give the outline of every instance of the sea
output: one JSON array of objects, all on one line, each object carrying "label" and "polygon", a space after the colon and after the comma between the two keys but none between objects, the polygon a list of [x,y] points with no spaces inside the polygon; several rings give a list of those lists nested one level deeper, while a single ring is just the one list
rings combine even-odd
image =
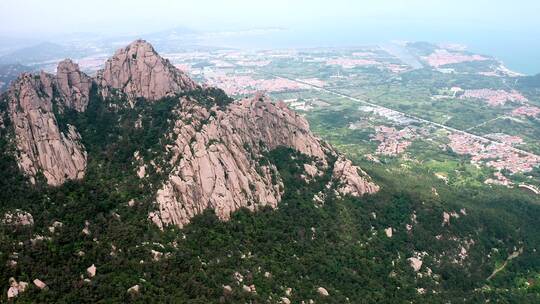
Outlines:
[{"label": "sea", "polygon": [[316,28],[281,29],[271,29],[235,35],[227,35],[221,39],[214,37],[211,44],[227,47],[261,49],[306,48],[329,47],[350,47],[370,45],[383,45],[391,42],[416,41],[422,41],[434,43],[452,43],[465,45],[468,51],[484,55],[492,56],[503,62],[506,67],[514,71],[527,75],[535,75],[540,73],[540,28],[529,31],[504,30],[492,31],[484,29],[478,30],[449,30],[436,28],[397,31],[391,28],[379,27],[362,27],[351,25],[347,26]]}]

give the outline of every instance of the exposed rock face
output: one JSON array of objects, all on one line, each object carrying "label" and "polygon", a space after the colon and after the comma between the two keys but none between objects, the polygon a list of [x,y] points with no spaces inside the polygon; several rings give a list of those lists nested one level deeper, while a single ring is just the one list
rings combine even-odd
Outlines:
[{"label": "exposed rock face", "polygon": [[[282,146],[293,148],[309,156],[317,158],[323,166],[327,166],[327,153],[335,153],[331,148],[312,135],[306,120],[289,109],[281,102],[274,104],[261,94],[253,98],[244,100],[231,104],[224,110],[212,108],[213,115],[207,109],[185,100],[183,110],[179,115],[185,120],[178,120],[171,137],[177,139],[169,149],[173,156],[171,163],[174,167],[168,179],[158,192],[156,199],[158,211],[150,213],[149,217],[160,227],[171,224],[181,227],[189,222],[191,218],[208,208],[212,208],[220,219],[225,220],[229,219],[231,213],[242,207],[255,210],[264,206],[276,207],[282,196],[282,182],[274,165],[261,165],[258,160],[262,152]],[[336,181],[346,189],[346,194],[357,195],[374,192],[378,189],[376,185],[359,176],[355,166],[341,159]]]},{"label": "exposed rock face", "polygon": [[[218,110],[215,117],[210,117],[210,113],[204,108],[193,104],[179,116],[191,121],[178,120],[173,132],[179,136],[171,150],[173,154],[172,162],[175,166],[168,180],[158,192],[156,200],[160,211],[150,216],[159,227],[165,224],[173,224],[181,227],[189,222],[191,218],[209,208],[213,208],[220,219],[227,220],[232,212],[242,207],[246,207],[251,210],[264,206],[276,207],[281,197],[280,183],[272,184],[272,175],[278,174],[274,166],[260,166],[257,171],[257,162],[248,151],[251,147],[256,154],[260,149],[257,137],[248,133],[253,126],[254,120],[248,120],[249,106],[244,109],[241,105],[232,105],[228,112]],[[236,124],[251,124],[240,127]],[[207,124],[202,123],[209,120]]]},{"label": "exposed rock face", "polygon": [[86,164],[86,153],[84,148],[80,143],[80,136],[75,127],[71,126],[64,132],[60,131],[53,109],[53,91],[55,87],[55,78],[51,75],[42,72],[40,75],[22,74],[11,87],[7,94],[8,113],[13,126],[18,154],[18,165],[30,178],[34,183],[36,175],[41,171],[50,185],[59,185],[68,179],[79,179],[83,177]]},{"label": "exposed rock face", "polygon": [[[341,194],[348,194],[354,196],[360,196],[366,193],[373,193],[378,192],[379,188],[376,184],[366,181],[367,174],[359,168],[353,165],[351,161],[342,156],[340,156],[334,165],[333,176],[339,183],[338,192]],[[358,172],[360,172],[362,176],[360,176]]]},{"label": "exposed rock face", "polygon": [[[50,185],[59,185],[67,179],[77,179],[83,176],[86,163],[86,155],[83,147],[78,144],[79,135],[72,126],[65,132],[60,132],[52,109],[54,103],[61,112],[66,107],[81,112],[86,111],[90,98],[90,93],[93,83],[104,86],[100,89],[106,96],[112,88],[125,93],[128,98],[142,97],[152,101],[184,91],[196,88],[197,84],[186,75],[156,53],[152,46],[145,41],[137,40],[125,48],[120,50],[109,60],[96,81],[80,71],[79,66],[72,61],[67,59],[59,63],[56,76],[44,72],[38,75],[22,74],[11,86],[7,94],[9,118],[14,123],[19,155],[19,165],[33,180],[38,171],[42,171]],[[4,127],[4,117],[0,114],[0,127]],[[68,155],[73,155],[69,161]]]},{"label": "exposed rock face", "polygon": [[44,282],[39,279],[34,279],[33,284],[34,282],[34,284],[37,288],[42,289],[46,288],[47,286]]},{"label": "exposed rock face", "polygon": [[31,226],[34,224],[34,220],[32,215],[30,213],[22,211],[18,209],[13,212],[8,212],[4,214],[4,218],[2,220],[2,224],[16,227],[25,226]]},{"label": "exposed rock face", "polygon": [[130,99],[141,97],[151,100],[157,100],[184,91],[196,88],[197,84],[189,78],[186,74],[175,67],[167,60],[159,56],[151,45],[143,40],[137,40],[126,47],[117,51],[114,56],[107,61],[103,70],[99,72],[98,79],[104,90],[104,96],[109,94],[109,88],[119,90],[126,94]]},{"label": "exposed rock face", "polygon": [[[264,206],[277,207],[283,193],[283,183],[275,166],[269,163],[262,163],[263,153],[282,146],[294,149],[317,160],[304,166],[306,181],[317,178],[326,169],[333,165],[333,178],[331,182],[340,194],[358,196],[379,190],[366,174],[311,133],[307,121],[292,111],[283,102],[273,103],[260,94],[252,98],[239,101],[222,108],[215,106],[210,110],[194,100],[184,99],[172,132],[168,137],[175,142],[166,148],[171,157],[169,176],[156,195],[157,210],[148,215],[159,227],[172,224],[181,227],[189,222],[191,218],[209,208],[213,209],[221,220],[227,220],[233,212],[243,207],[254,211]],[[62,131],[55,116],[55,109],[71,108],[79,112],[84,112],[90,100],[90,92],[93,85],[105,96],[117,93],[131,101],[137,98],[155,100],[198,88],[197,84],[166,60],[159,56],[150,44],[140,39],[115,53],[95,80],[80,72],[78,66],[70,60],[62,61],[57,68],[57,76],[44,73],[37,75],[23,74],[11,87],[7,95],[9,120],[13,125],[18,155],[19,166],[35,183],[37,174],[43,173],[49,185],[59,185],[69,179],[79,179],[84,176],[87,156],[79,134],[74,126],[67,125]],[[138,176],[143,180],[151,173],[150,166],[156,167],[154,160],[146,165],[141,157],[135,160],[139,165]],[[86,224],[83,233],[89,235],[90,229]]]},{"label": "exposed rock face", "polygon": [[24,281],[17,282],[14,278],[10,278],[9,282],[10,286],[7,292],[7,296],[9,300],[16,297],[27,289],[29,284],[26,282],[22,282]]},{"label": "exposed rock face", "polygon": [[140,285],[136,284],[138,285],[135,285],[131,287],[127,290],[127,293],[131,295],[138,295],[140,292]]},{"label": "exposed rock face", "polygon": [[318,293],[322,296],[329,296],[329,294],[327,290],[323,287],[319,287],[317,290]]},{"label": "exposed rock face", "polygon": [[233,290],[231,286],[229,285],[224,285],[223,288],[223,293],[224,295],[228,295],[232,294]]},{"label": "exposed rock face", "polygon": [[421,259],[418,257],[412,257],[408,259],[409,262],[411,267],[412,267],[414,271],[418,272],[421,268],[423,263]]},{"label": "exposed rock face", "polygon": [[93,263],[91,266],[87,268],[86,272],[89,278],[93,278],[96,274],[97,269],[95,265]]},{"label": "exposed rock face", "polygon": [[79,70],[79,66],[69,59],[60,62],[57,68],[57,75],[56,77],[58,86],[58,90],[64,101],[64,105],[79,112],[84,112],[88,104],[90,96],[90,91],[93,80],[88,76]]},{"label": "exposed rock face", "polygon": [[389,227],[384,230],[387,237],[390,238],[393,236],[393,228],[391,227]]}]

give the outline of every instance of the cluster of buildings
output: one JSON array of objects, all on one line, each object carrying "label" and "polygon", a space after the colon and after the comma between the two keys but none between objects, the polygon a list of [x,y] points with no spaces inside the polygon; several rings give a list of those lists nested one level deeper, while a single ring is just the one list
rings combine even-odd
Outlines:
[{"label": "cluster of buildings", "polygon": [[380,63],[376,61],[369,59],[363,59],[341,58],[337,58],[335,59],[328,59],[326,62],[327,65],[338,65],[344,68],[353,68],[359,66],[364,66],[379,65]]},{"label": "cluster of buildings", "polygon": [[211,60],[208,62],[214,66],[214,67],[219,68],[233,68],[234,66],[234,64],[230,63],[230,62],[219,59],[213,59],[215,60]]},{"label": "cluster of buildings", "polygon": [[292,98],[290,99],[284,99],[283,102],[285,103],[291,108],[295,110],[305,111],[309,111],[317,107],[325,107],[330,105],[326,102],[317,98],[310,98],[304,99]]},{"label": "cluster of buildings", "polygon": [[484,181],[484,183],[489,184],[495,184],[504,186],[511,187],[513,184],[510,179],[509,179],[500,172],[495,172],[494,174],[494,178],[489,178]]},{"label": "cluster of buildings", "polygon": [[382,125],[380,126],[376,126],[375,129],[376,133],[372,136],[372,140],[379,141],[380,143],[377,149],[376,154],[386,155],[391,156],[395,156],[404,152],[410,145],[416,136],[415,132],[411,127],[406,127],[400,130],[397,130],[393,127],[389,127]]},{"label": "cluster of buildings", "polygon": [[530,172],[540,164],[540,158],[531,154],[520,153],[509,145],[480,139],[466,134],[454,133],[448,136],[450,140],[449,147],[459,155],[471,155],[471,162],[476,164],[483,163],[497,170],[507,170],[513,174],[518,173]]},{"label": "cluster of buildings", "polygon": [[513,135],[510,135],[502,133],[491,133],[493,134],[488,134],[484,136],[488,138],[511,146],[518,145],[523,143],[523,139],[521,137]]},{"label": "cluster of buildings", "polygon": [[393,73],[399,74],[400,73],[406,71],[410,69],[409,67],[405,65],[396,64],[388,63],[390,64],[385,64],[384,67]]},{"label": "cluster of buildings", "polygon": [[82,72],[83,71],[88,74],[93,74],[97,72],[99,70],[103,68],[104,64],[104,63],[108,58],[111,55],[107,54],[96,54],[98,55],[87,56],[79,59],[78,58],[77,63]]},{"label": "cluster of buildings", "polygon": [[235,63],[239,66],[246,67],[261,67],[269,65],[271,62],[271,60],[240,60],[242,61],[238,61]]},{"label": "cluster of buildings", "polygon": [[474,55],[463,54],[463,53],[450,52],[444,49],[437,49],[432,53],[428,56],[422,58],[431,66],[434,67],[439,67],[450,64],[454,64],[458,63],[476,61],[481,61],[488,60],[489,58],[482,56],[474,54]]},{"label": "cluster of buildings", "polygon": [[208,85],[215,86],[224,90],[227,94],[232,96],[237,95],[242,95],[253,94],[259,91],[274,92],[293,91],[309,89],[308,85],[303,84],[290,80],[281,78],[263,79],[256,79],[251,76],[245,75],[221,75],[217,74],[215,75],[207,76],[206,79]]},{"label": "cluster of buildings", "polygon": [[481,89],[476,89],[474,90],[465,90],[460,97],[462,99],[468,98],[479,99],[486,101],[489,105],[494,106],[501,106],[508,102],[512,102],[523,103],[529,101],[522,94],[514,90],[510,92],[503,90]]},{"label": "cluster of buildings", "polygon": [[452,98],[456,98],[457,94],[463,92],[463,89],[459,87],[449,87],[451,88],[447,88],[441,89],[439,90],[439,94],[434,95],[429,98],[432,100],[436,100]]},{"label": "cluster of buildings", "polygon": [[520,106],[512,111],[512,115],[517,116],[521,116],[536,117],[540,115],[540,108],[532,106]]},{"label": "cluster of buildings", "polygon": [[368,51],[357,51],[350,54],[354,57],[372,57],[376,56],[376,54],[372,52]]},{"label": "cluster of buildings", "polygon": [[[409,68],[408,66],[401,64],[389,63],[382,61],[377,61],[372,59],[344,58],[332,58],[325,61],[326,65],[336,65],[340,66],[345,69],[351,69],[356,67],[371,66],[376,66],[380,69],[385,69],[397,74],[408,70]],[[353,53],[353,57],[355,54],[366,55],[374,55],[370,53],[356,52],[358,53]]]},{"label": "cluster of buildings", "polygon": [[365,112],[372,112],[393,122],[400,125],[408,125],[418,121],[407,116],[402,113],[386,108],[375,106],[362,106],[358,109]]}]

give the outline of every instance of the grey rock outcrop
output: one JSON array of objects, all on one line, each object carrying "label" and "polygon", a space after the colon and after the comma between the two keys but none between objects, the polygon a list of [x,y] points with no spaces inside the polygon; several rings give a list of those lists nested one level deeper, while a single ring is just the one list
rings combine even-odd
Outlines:
[{"label": "grey rock outcrop", "polygon": [[25,292],[28,287],[29,284],[26,282],[22,282],[24,281],[17,282],[14,278],[10,278],[9,281],[10,286],[7,292],[7,296],[8,300],[16,297],[21,293]]},{"label": "grey rock outcrop", "polygon": [[88,104],[90,96],[90,92],[93,80],[88,76],[80,71],[79,66],[68,58],[58,64],[56,77],[58,90],[65,106],[73,109],[79,112],[84,112]]},{"label": "grey rock outcrop", "polygon": [[[171,224],[181,227],[189,222],[191,218],[209,208],[213,209],[220,219],[227,220],[231,213],[243,207],[253,211],[264,206],[275,208],[281,200],[283,185],[276,168],[271,164],[260,165],[259,160],[263,152],[283,146],[292,148],[317,159],[322,167],[328,167],[328,153],[335,154],[331,147],[318,139],[311,133],[306,120],[286,107],[282,102],[274,103],[262,94],[230,104],[225,110],[214,108],[210,111],[187,100],[183,104],[183,112],[178,114],[184,120],[177,120],[173,133],[168,136],[177,139],[169,149],[172,154],[173,169],[167,180],[157,194],[156,201],[158,210],[150,213],[149,217],[160,227]],[[358,196],[378,191],[378,187],[365,177],[360,177],[357,168],[345,160],[340,160],[336,183],[343,185],[344,193]]]},{"label": "grey rock outcrop", "polygon": [[131,287],[127,290],[127,293],[133,296],[135,296],[140,294],[140,289],[141,289],[140,285],[136,284],[138,285],[135,285]]},{"label": "grey rock outcrop", "polygon": [[70,108],[83,113],[89,104],[92,84],[98,85],[98,89],[106,95],[113,89],[121,91],[129,98],[143,97],[152,101],[181,92],[196,88],[197,84],[167,61],[158,55],[150,44],[140,39],[124,48],[119,50],[106,64],[96,81],[80,71],[79,66],[69,59],[60,62],[57,68],[57,76],[41,72],[39,75],[23,74],[11,85],[6,95],[8,116],[0,115],[0,126],[5,127],[4,118],[8,117],[13,126],[19,167],[29,176],[32,183],[36,183],[36,176],[42,172],[48,184],[55,186],[59,185],[70,179],[81,179],[84,175],[86,164],[86,153],[79,134],[74,126],[68,126],[61,131],[53,107],[62,113],[65,108]]},{"label": "grey rock outcrop", "polygon": [[[210,208],[223,220],[228,220],[232,212],[244,207],[253,211],[266,206],[276,208],[283,194],[283,182],[275,166],[268,162],[261,162],[265,153],[279,147],[290,147],[316,160],[305,167],[307,181],[322,175],[323,170],[333,168],[332,183],[340,194],[358,196],[378,191],[378,186],[371,182],[368,175],[311,133],[307,121],[291,110],[282,102],[273,103],[264,95],[258,94],[253,97],[237,101],[222,107],[209,108],[200,101],[183,98],[181,107],[176,110],[173,131],[166,135],[172,144],[166,146],[167,155],[171,156],[167,177],[156,194],[156,210],[148,215],[161,228],[167,225],[184,226],[195,216]],[[44,73],[38,75],[24,74],[13,84],[7,94],[7,116],[13,127],[19,166],[34,183],[41,172],[49,185],[59,185],[70,179],[84,178],[87,156],[78,132],[74,126],[64,125],[61,129],[55,113],[69,107],[83,113],[88,105],[93,84],[106,97],[116,93],[131,101],[137,98],[156,100],[198,88],[197,84],[168,61],[158,55],[150,44],[141,39],[116,52],[94,80],[81,72],[76,64],[69,60],[62,61],[58,67],[56,76]],[[155,159],[147,163],[141,158],[134,160],[140,165],[138,175],[144,181],[155,168],[155,164],[164,161]],[[87,224],[82,233],[90,234]]]},{"label": "grey rock outcrop", "polygon": [[413,269],[416,273],[417,272],[421,269],[423,262],[420,257],[411,257],[407,259],[409,261],[410,265]]},{"label": "grey rock outcrop", "polygon": [[89,278],[93,278],[96,275],[97,267],[93,264],[86,269],[86,273]]},{"label": "grey rock outcrop", "polygon": [[104,96],[108,96],[111,92],[111,88],[125,93],[129,99],[140,97],[150,100],[156,100],[182,92],[196,88],[197,84],[192,80],[183,72],[174,67],[167,59],[160,57],[154,49],[151,44],[143,40],[137,40],[126,47],[118,50],[105,64],[105,68],[98,73],[98,81],[101,85]]},{"label": "grey rock outcrop", "polygon": [[39,279],[34,279],[34,281],[33,282],[36,287],[40,289],[45,289],[47,286],[44,282]]},{"label": "grey rock outcrop", "polygon": [[68,125],[67,130],[61,131],[53,111],[53,94],[56,84],[55,77],[49,74],[41,73],[40,75],[22,74],[13,84],[7,93],[7,109],[9,117],[13,125],[19,167],[29,176],[31,181],[35,182],[36,175],[41,172],[49,185],[59,185],[68,179],[79,179],[83,177],[86,165],[86,153],[84,148],[80,143],[80,136],[75,127]]},{"label": "grey rock outcrop", "polygon": [[334,163],[333,177],[339,185],[337,190],[340,194],[345,195],[360,196],[366,193],[373,193],[378,191],[379,187],[375,183],[366,182],[366,178],[369,178],[365,172],[356,166],[353,165],[351,161],[343,156],[339,156],[338,160]]},{"label": "grey rock outcrop", "polygon": [[323,287],[319,287],[318,286],[317,291],[320,294],[318,295],[325,296],[323,297],[329,296],[329,292]]}]

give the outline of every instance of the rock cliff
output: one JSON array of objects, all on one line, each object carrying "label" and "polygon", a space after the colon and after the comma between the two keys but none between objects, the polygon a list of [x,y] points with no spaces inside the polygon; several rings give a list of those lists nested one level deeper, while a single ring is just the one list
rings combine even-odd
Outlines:
[{"label": "rock cliff", "polygon": [[[7,92],[7,108],[8,116],[12,124],[14,133],[19,167],[29,176],[33,183],[38,173],[42,173],[49,185],[60,185],[68,179],[79,179],[83,177],[86,164],[86,153],[84,148],[80,143],[80,136],[75,127],[70,125],[64,132],[60,130],[53,110],[54,92],[59,88],[55,77],[49,74],[41,73],[40,75],[22,74],[13,84]],[[77,104],[71,101],[65,104]]]},{"label": "rock cliff", "polygon": [[128,98],[132,99],[140,97],[150,100],[157,100],[183,91],[187,91],[196,88],[197,84],[193,81],[183,72],[174,67],[168,60],[161,57],[157,54],[152,45],[143,40],[137,40],[126,47],[118,50],[105,64],[105,68],[98,73],[98,81],[103,88],[103,94],[106,96],[110,94],[112,89],[123,92]]},{"label": "rock cliff", "polygon": [[[174,168],[156,197],[157,211],[151,212],[149,217],[160,227],[171,224],[181,227],[189,222],[191,218],[209,208],[213,209],[220,219],[227,220],[231,213],[243,207],[253,210],[266,206],[275,208],[281,199],[283,192],[283,185],[275,166],[271,164],[261,164],[262,153],[282,146],[292,148],[317,159],[318,167],[323,169],[328,167],[328,155],[337,155],[332,148],[312,135],[306,120],[289,109],[281,102],[273,103],[262,95],[232,103],[224,111],[215,107],[209,110],[186,100],[184,109],[179,116],[186,119],[177,121],[171,138],[177,138],[169,149],[173,155],[171,162]],[[339,185],[338,191],[342,194],[348,194],[356,196],[375,192],[379,189],[365,174],[362,178],[359,173],[364,173],[340,155],[334,171],[335,180]]]},{"label": "rock cliff", "polygon": [[66,60],[60,62],[57,68],[57,73],[56,77],[58,90],[61,96],[65,106],[73,109],[79,112],[83,112],[86,108],[89,102],[90,92],[93,80],[88,76],[79,70],[79,66],[67,58]]},{"label": "rock cliff", "polygon": [[[130,101],[140,98],[153,101],[183,93],[178,107],[173,110],[176,118],[171,120],[172,132],[163,135],[173,143],[163,148],[170,159],[165,173],[166,177],[155,196],[156,209],[148,215],[160,228],[169,225],[184,226],[195,216],[210,208],[214,210],[220,219],[227,220],[233,212],[243,207],[254,211],[265,206],[275,208],[281,200],[284,189],[283,182],[275,165],[265,159],[265,153],[280,147],[289,147],[306,155],[314,161],[303,166],[307,183],[328,170],[332,173],[331,184],[339,194],[357,196],[378,191],[378,187],[370,181],[369,176],[310,132],[308,122],[281,102],[274,103],[262,94],[230,103],[220,95],[205,97],[210,90],[199,86],[186,75],[157,54],[151,45],[141,39],[116,52],[94,80],[81,72],[76,64],[69,60],[62,61],[58,67],[56,76],[44,73],[38,75],[24,74],[13,84],[6,95],[8,116],[13,127],[20,168],[34,181],[41,172],[50,185],[59,185],[69,179],[79,179],[84,176],[87,156],[76,127],[68,124],[61,129],[55,115],[65,108],[71,108],[83,115],[90,101],[90,92],[93,85],[106,97],[113,93]],[[156,168],[156,163],[163,163],[163,159],[144,159],[136,152],[133,161],[138,167],[137,173],[142,183],[149,176],[146,169],[153,167],[159,173],[163,168]]]},{"label": "rock cliff", "polygon": [[372,193],[376,192],[380,189],[376,184],[366,181],[366,178],[369,178],[365,172],[356,166],[354,166],[350,160],[341,155],[340,155],[334,165],[333,173],[333,177],[338,186],[337,190],[340,194],[356,196],[360,196],[366,193]]}]

